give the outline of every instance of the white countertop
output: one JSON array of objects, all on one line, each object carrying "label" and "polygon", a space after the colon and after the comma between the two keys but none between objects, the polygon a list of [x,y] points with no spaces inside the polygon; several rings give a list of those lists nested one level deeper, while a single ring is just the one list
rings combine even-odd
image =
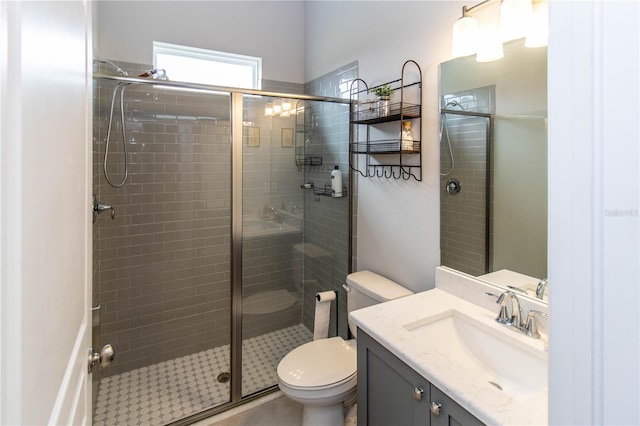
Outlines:
[{"label": "white countertop", "polygon": [[[478,318],[490,327],[505,327],[494,322],[498,309],[493,312],[459,298],[439,289],[434,289],[403,298],[351,312],[350,317],[357,325],[391,352],[481,421],[490,425],[498,424],[511,425],[540,425],[547,424],[548,414],[547,389],[539,392],[524,400],[516,400],[488,383],[448,362],[440,356],[435,356],[432,348],[437,348],[437,344],[419,341],[404,325],[431,315],[440,314],[453,309],[458,310],[474,318]],[[544,341],[531,338],[507,329],[520,344],[530,345],[539,351],[546,352]]]}]

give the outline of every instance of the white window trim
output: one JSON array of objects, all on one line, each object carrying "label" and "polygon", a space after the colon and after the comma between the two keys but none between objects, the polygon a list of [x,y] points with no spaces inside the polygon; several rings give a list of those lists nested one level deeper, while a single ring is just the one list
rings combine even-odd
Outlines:
[{"label": "white window trim", "polygon": [[[157,58],[158,54],[165,54],[205,60],[214,62],[234,64],[239,65],[246,66],[252,69],[252,81],[253,87],[246,88],[260,90],[262,77],[262,58],[225,52],[216,51],[193,47],[153,41],[153,60],[154,66],[157,66]],[[170,70],[166,71],[170,78]]]}]

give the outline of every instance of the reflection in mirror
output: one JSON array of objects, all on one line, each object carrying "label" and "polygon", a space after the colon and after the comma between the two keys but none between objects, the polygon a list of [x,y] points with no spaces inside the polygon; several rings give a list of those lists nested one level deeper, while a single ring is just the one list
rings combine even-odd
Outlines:
[{"label": "reflection in mirror", "polygon": [[477,63],[474,56],[459,58],[440,64],[440,148],[441,264],[527,296],[546,300],[547,286],[547,67],[546,47],[532,49],[524,47],[522,39],[505,44],[505,57],[497,62]]}]

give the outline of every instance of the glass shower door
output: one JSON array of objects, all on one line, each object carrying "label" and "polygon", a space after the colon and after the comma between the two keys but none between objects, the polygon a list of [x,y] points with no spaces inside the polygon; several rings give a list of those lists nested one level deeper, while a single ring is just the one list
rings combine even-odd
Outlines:
[{"label": "glass shower door", "polygon": [[[276,99],[269,97],[245,97],[243,116],[243,209],[242,272],[242,395],[246,396],[277,384],[276,368],[281,358],[294,348],[311,339],[311,333],[301,322],[302,300],[302,265],[296,250],[303,243],[304,227],[304,195],[301,188],[305,175],[299,171],[295,161],[296,122],[304,119],[303,110],[297,100]],[[265,108],[270,108],[275,102],[286,114],[265,115]]]},{"label": "glass shower door", "polygon": [[[230,94],[169,89],[150,84],[126,84],[96,79],[94,118],[94,191],[101,203],[114,207],[116,216],[99,215],[94,226],[94,285],[99,305],[99,346],[110,342],[117,352],[114,364],[96,375],[93,424],[166,424],[229,401],[230,335],[231,154],[230,131]],[[107,183],[103,167],[112,183],[117,184],[128,174],[122,187],[116,188]],[[105,157],[107,134],[109,141],[106,165]]]},{"label": "glass shower door", "polygon": [[[349,262],[349,199],[345,190],[344,197],[332,198],[330,173],[337,164],[343,173],[344,185],[348,187],[348,104],[304,100],[251,96],[244,99],[243,122],[244,126],[243,151],[242,326],[242,395],[246,396],[277,385],[277,364],[288,352],[312,339],[316,291],[335,290],[340,292],[337,301],[333,302],[329,334],[347,337],[346,302],[343,288]],[[271,106],[280,104],[280,112]]]}]

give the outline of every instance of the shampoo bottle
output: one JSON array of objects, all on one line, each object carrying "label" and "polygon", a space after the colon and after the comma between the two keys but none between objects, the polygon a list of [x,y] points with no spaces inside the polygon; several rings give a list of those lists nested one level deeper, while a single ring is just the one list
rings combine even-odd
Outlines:
[{"label": "shampoo bottle", "polygon": [[331,186],[333,197],[343,197],[342,175],[337,164],[331,172]]}]

